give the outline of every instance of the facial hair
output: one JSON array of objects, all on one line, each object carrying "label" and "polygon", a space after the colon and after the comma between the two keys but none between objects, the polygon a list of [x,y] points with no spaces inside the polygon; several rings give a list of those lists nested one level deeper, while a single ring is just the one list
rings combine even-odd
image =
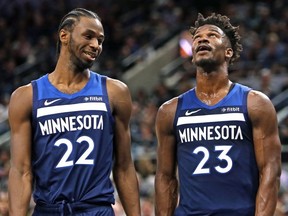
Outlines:
[{"label": "facial hair", "polygon": [[71,36],[69,43],[68,48],[71,55],[70,56],[70,60],[80,72],[81,71],[88,69],[92,67],[94,62],[93,61],[89,62],[85,61],[77,56],[75,52],[76,48],[74,39]]},{"label": "facial hair", "polygon": [[201,59],[197,61],[195,61],[195,65],[198,67],[206,68],[207,67],[213,67],[219,64],[218,63],[215,59],[208,58],[210,59]]}]

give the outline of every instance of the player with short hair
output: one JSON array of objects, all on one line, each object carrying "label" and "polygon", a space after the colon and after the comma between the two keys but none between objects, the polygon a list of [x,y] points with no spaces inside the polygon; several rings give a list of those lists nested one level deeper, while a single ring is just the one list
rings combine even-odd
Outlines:
[{"label": "player with short hair", "polygon": [[[195,23],[195,26],[190,28],[193,40],[192,46],[193,62],[197,70],[195,87],[180,95],[166,102],[159,108],[156,120],[156,132],[158,141],[157,158],[157,168],[155,181],[156,199],[156,215],[223,216],[273,216],[276,207],[281,169],[281,145],[278,133],[277,116],[273,105],[267,96],[246,86],[230,81],[228,75],[228,68],[231,63],[238,58],[242,49],[238,28],[232,25],[228,17],[213,13],[213,14],[205,18],[200,13]],[[178,201],[178,183],[179,187],[179,204]]]}]

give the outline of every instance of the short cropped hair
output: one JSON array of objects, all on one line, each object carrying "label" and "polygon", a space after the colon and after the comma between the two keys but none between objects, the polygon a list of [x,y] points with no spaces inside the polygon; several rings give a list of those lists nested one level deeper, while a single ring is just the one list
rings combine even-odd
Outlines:
[{"label": "short cropped hair", "polygon": [[[67,30],[71,32],[72,31],[74,27],[76,22],[80,20],[80,17],[87,17],[97,19],[101,22],[101,20],[99,16],[96,13],[86,9],[82,8],[75,8],[64,16],[61,21],[58,28],[58,36],[60,32],[63,29]],[[61,42],[59,38],[58,37],[56,51],[57,51],[57,55],[59,55],[61,47]]]},{"label": "short cropped hair", "polygon": [[240,42],[240,38],[239,31],[238,33],[239,28],[238,26],[234,26],[230,23],[230,19],[227,16],[219,14],[212,13],[211,15],[205,18],[203,16],[200,12],[196,21],[194,27],[190,27],[190,32],[193,36],[194,35],[197,29],[202,26],[207,24],[210,25],[214,25],[220,28],[225,34],[229,40],[231,44],[231,47],[233,51],[233,55],[230,60],[230,63],[232,63],[241,56],[240,55],[240,54],[243,49],[241,44]]}]

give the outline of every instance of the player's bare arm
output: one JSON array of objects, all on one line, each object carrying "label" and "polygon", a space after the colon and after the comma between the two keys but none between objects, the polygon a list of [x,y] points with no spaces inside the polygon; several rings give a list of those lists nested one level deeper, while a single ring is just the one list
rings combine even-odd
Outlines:
[{"label": "player's bare arm", "polygon": [[176,108],[177,104],[177,98],[175,98],[165,103],[159,108],[156,119],[156,130],[158,142],[157,155],[157,169],[155,179],[155,205],[156,215],[160,216],[161,215],[173,215],[175,209],[177,204],[178,192],[178,184],[176,174],[176,142],[175,137],[173,133],[173,122]]},{"label": "player's bare arm", "polygon": [[114,149],[115,149],[114,153],[115,163],[114,161],[113,175],[117,190],[124,209],[127,215],[140,215],[139,189],[138,182],[134,165],[131,155],[131,141],[130,130],[129,126],[132,109],[132,102],[129,90],[127,86],[120,81],[112,79],[107,79],[107,85],[108,93],[110,100],[111,108],[113,115],[115,119],[115,133],[114,142],[115,144]]},{"label": "player's bare arm", "polygon": [[260,179],[259,180],[260,183],[257,195],[256,202],[256,211],[255,216],[273,216],[277,201],[278,190],[280,185],[281,163],[281,145],[279,137],[278,132],[277,116],[273,105],[266,95],[257,91],[251,91],[248,97],[248,110],[250,118],[252,122],[253,128],[253,137],[255,149],[256,158],[259,170]]},{"label": "player's bare arm", "polygon": [[19,88],[13,93],[10,100],[9,109],[9,121],[11,129],[11,145],[10,149],[12,154],[11,161],[11,168],[9,174],[9,210],[11,216],[15,215],[16,216],[27,215],[27,212],[31,196],[32,188],[31,156],[31,125],[30,118],[31,120],[32,102],[32,89],[31,85],[27,85]]}]

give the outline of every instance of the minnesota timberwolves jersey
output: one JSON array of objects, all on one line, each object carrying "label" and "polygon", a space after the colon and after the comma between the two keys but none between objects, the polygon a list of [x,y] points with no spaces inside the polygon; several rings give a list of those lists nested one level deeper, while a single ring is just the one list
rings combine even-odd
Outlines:
[{"label": "minnesota timberwolves jersey", "polygon": [[209,106],[201,102],[196,96],[195,88],[179,96],[177,109],[174,122],[174,128],[177,139],[177,156],[180,190],[180,195],[179,206],[176,208],[175,215],[220,216],[253,216],[255,211],[255,200],[258,187],[258,170],[255,158],[251,123],[249,120],[247,110],[247,96],[250,89],[240,84],[236,84],[224,99],[215,105]]},{"label": "minnesota timberwolves jersey", "polygon": [[75,94],[65,94],[57,90],[48,80],[48,74],[32,82],[33,92],[33,108],[32,115],[33,131],[32,162],[35,186],[33,195],[36,203],[48,203],[50,204],[63,202],[80,203],[114,203],[113,186],[110,180],[110,175],[112,167],[113,149],[113,124],[114,120],[111,114],[106,87],[106,78],[91,71],[89,80],[84,88]]}]

